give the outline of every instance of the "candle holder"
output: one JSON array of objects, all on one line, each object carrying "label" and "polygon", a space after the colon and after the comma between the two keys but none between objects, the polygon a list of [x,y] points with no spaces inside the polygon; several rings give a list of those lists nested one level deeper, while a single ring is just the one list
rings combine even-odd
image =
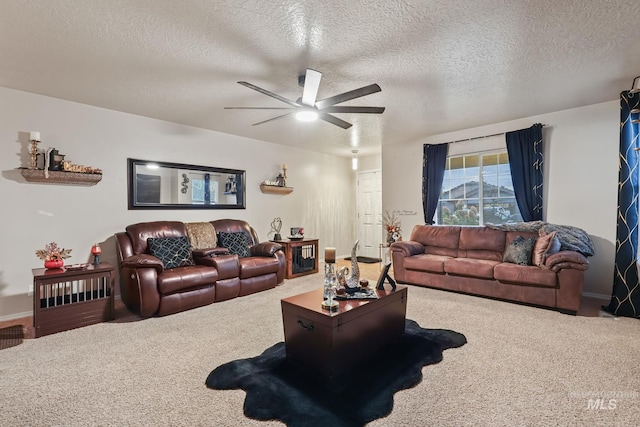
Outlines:
[{"label": "candle holder", "polygon": [[338,302],[334,299],[336,295],[336,284],[335,265],[332,263],[325,263],[324,279],[323,298],[322,307],[329,310],[333,310],[338,308]]},{"label": "candle holder", "polygon": [[97,243],[93,245],[91,249],[91,253],[93,254],[94,258],[93,264],[95,265],[99,265],[100,263],[100,255],[102,251],[100,245]]},{"label": "candle holder", "polygon": [[[31,144],[29,152],[30,156],[30,164],[29,169],[37,169],[37,160],[38,148],[37,146],[40,141],[38,140],[40,139],[30,139]],[[30,138],[35,138],[32,136],[30,136]]]}]

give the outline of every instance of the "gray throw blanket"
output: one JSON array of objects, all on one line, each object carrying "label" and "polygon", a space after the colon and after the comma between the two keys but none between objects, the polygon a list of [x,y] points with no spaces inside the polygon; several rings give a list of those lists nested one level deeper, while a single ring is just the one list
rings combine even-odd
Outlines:
[{"label": "gray throw blanket", "polygon": [[536,233],[541,234],[548,234],[555,231],[561,245],[560,250],[571,250],[579,252],[586,256],[593,256],[595,252],[590,236],[583,230],[579,228],[571,226],[551,224],[543,221],[533,221],[529,222],[525,222],[506,224],[485,224],[489,228],[506,231],[519,231]]}]

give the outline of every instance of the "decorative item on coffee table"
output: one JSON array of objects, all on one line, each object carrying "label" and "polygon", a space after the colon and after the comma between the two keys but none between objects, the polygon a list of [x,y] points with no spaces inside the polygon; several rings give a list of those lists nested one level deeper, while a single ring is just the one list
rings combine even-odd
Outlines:
[{"label": "decorative item on coffee table", "polygon": [[329,310],[337,309],[339,305],[335,299],[336,295],[336,285],[335,262],[335,248],[325,248],[325,258],[324,279],[323,298],[322,307]]},{"label": "decorative item on coffee table", "polygon": [[356,240],[351,252],[351,270],[346,266],[341,267],[336,274],[339,286],[344,287],[346,293],[354,293],[360,290],[360,273],[356,253],[359,240]]}]

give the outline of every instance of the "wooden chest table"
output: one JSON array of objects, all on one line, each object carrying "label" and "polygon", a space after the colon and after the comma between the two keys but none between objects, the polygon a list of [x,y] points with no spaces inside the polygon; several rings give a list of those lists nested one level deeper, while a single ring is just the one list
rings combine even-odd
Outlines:
[{"label": "wooden chest table", "polygon": [[116,268],[108,263],[104,262],[98,265],[90,265],[84,270],[68,271],[63,268],[48,270],[42,268],[32,269],[34,280],[34,294],[33,299],[35,336],[37,337],[106,321],[113,320],[113,274]]},{"label": "wooden chest table", "polygon": [[287,298],[281,300],[285,341],[286,355],[288,360],[311,371],[318,376],[331,380],[355,365],[364,362],[382,348],[395,342],[404,333],[407,301],[407,286],[397,286],[396,291],[377,290],[379,298],[372,300],[353,300],[339,301],[339,309],[331,312],[321,307],[323,299],[323,290],[319,289]]}]

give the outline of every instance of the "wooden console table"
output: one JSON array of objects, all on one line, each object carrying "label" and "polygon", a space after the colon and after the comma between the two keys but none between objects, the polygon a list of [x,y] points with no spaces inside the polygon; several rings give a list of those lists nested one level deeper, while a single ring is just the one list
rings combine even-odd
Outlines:
[{"label": "wooden console table", "polygon": [[67,271],[63,268],[57,269],[48,269],[40,268],[32,270],[34,281],[34,320],[35,336],[39,337],[50,334],[106,321],[113,320],[113,274],[116,267],[104,262],[98,265],[91,264],[84,270]]},{"label": "wooden console table", "polygon": [[274,241],[282,246],[285,253],[286,263],[285,279],[290,279],[309,274],[318,273],[318,239],[303,239],[301,240],[280,240]]}]

